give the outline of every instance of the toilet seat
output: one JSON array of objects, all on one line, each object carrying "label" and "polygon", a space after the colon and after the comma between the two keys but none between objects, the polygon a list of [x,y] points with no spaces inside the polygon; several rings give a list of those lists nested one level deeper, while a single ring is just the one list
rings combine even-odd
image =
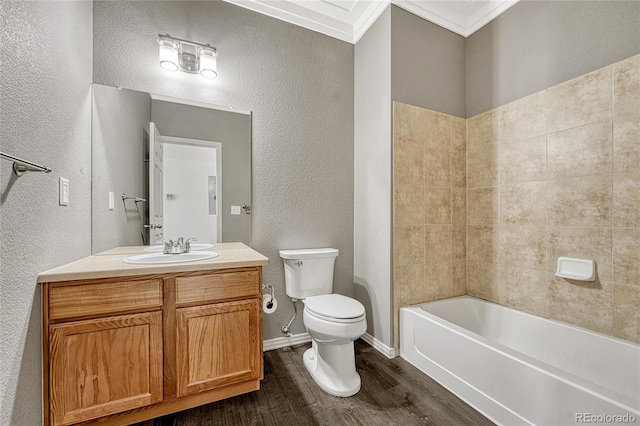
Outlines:
[{"label": "toilet seat", "polygon": [[309,297],[304,300],[305,304],[305,309],[308,314],[320,319],[331,322],[344,323],[353,323],[361,321],[365,319],[365,310],[363,305],[356,300],[348,297],[337,294],[322,295]]}]

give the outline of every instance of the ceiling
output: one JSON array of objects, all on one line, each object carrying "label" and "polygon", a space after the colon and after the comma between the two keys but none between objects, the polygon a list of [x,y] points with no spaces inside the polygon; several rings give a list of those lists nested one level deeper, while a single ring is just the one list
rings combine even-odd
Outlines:
[{"label": "ceiling", "polygon": [[466,37],[476,31],[513,5],[519,0],[224,0],[230,3],[328,35],[350,43],[356,43],[390,3],[394,4],[418,16],[454,32]]}]

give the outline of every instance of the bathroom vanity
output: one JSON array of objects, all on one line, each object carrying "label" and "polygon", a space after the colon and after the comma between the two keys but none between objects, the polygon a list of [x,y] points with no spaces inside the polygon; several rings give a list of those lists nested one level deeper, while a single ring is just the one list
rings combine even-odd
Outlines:
[{"label": "bathroom vanity", "polygon": [[121,262],[128,255],[145,253],[141,247],[124,247],[86,258],[40,274],[38,280],[42,285],[43,327],[43,396],[45,425],[66,425],[98,422],[102,425],[130,424],[256,390],[263,376],[261,290],[263,265],[268,264],[268,259],[241,243],[222,243],[213,248],[220,256],[204,261],[158,265],[131,265]]}]

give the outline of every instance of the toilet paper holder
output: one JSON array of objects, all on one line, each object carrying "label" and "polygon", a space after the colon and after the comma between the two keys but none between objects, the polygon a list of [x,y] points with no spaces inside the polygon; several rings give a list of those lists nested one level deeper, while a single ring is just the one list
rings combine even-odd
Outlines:
[{"label": "toilet paper holder", "polygon": [[271,298],[269,302],[267,302],[267,308],[271,309],[273,305],[273,301],[275,300],[274,295],[274,289],[272,285],[268,283],[262,285],[262,291],[264,292],[265,289],[270,289],[270,294]]}]

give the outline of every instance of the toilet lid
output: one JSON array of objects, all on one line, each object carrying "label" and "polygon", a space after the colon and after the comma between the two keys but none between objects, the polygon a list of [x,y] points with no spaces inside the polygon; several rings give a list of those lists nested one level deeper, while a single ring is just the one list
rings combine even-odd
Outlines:
[{"label": "toilet lid", "polygon": [[365,313],[364,306],[356,300],[348,297],[337,294],[330,294],[326,295],[322,295],[309,297],[305,299],[305,309],[306,309],[314,313],[325,317],[339,319],[348,319],[362,317]]}]

